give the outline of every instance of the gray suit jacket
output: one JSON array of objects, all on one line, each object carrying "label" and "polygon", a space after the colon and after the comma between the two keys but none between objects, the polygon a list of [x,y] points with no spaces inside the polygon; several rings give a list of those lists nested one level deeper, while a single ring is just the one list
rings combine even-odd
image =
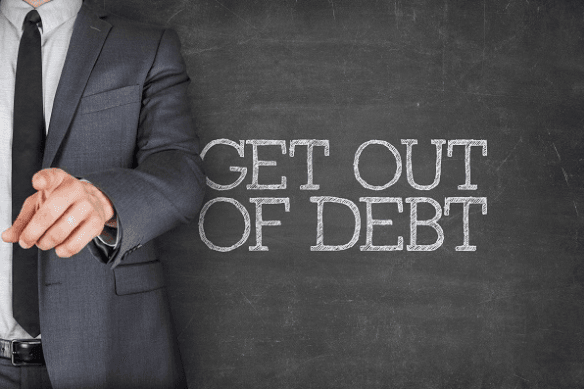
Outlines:
[{"label": "gray suit jacket", "polygon": [[39,288],[41,331],[47,368],[54,388],[164,388],[185,387],[184,375],[167,305],[161,264],[154,254],[151,240],[181,222],[186,222],[194,217],[202,202],[205,179],[198,153],[198,141],[193,128],[186,92],[189,81],[181,55],[177,34],[170,30],[155,29],[125,20],[84,4],[78,16],[57,92],[46,144],[43,167],[58,167],[75,176],[89,180],[111,199],[120,220],[121,245],[112,255],[106,256],[92,243],[70,259],[59,259],[53,250],[39,253]]}]

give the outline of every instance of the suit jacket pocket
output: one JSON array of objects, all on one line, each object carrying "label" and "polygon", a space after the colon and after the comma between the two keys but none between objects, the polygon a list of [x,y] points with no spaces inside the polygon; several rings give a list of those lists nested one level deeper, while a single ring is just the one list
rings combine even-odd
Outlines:
[{"label": "suit jacket pocket", "polygon": [[125,295],[145,292],[161,288],[164,286],[162,266],[159,261],[153,261],[149,262],[127,265],[119,265],[113,269],[115,280],[116,295]]},{"label": "suit jacket pocket", "polygon": [[80,101],[79,110],[80,114],[86,114],[133,103],[138,103],[141,101],[140,94],[140,85],[133,85],[111,90],[90,95],[82,97]]}]

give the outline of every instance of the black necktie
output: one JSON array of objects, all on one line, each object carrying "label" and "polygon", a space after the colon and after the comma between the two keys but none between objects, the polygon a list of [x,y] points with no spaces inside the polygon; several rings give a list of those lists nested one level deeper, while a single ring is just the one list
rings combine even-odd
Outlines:
[{"label": "black necktie", "polygon": [[[35,193],[32,183],[32,176],[41,169],[45,137],[45,124],[43,112],[42,76],[41,38],[37,25],[41,20],[37,10],[31,10],[24,19],[23,34],[20,42],[16,75],[14,105],[14,119],[12,153],[12,216],[13,220],[17,217],[25,199]],[[35,246],[26,250],[22,249],[17,243],[13,243],[13,315],[16,320],[32,337],[36,337],[40,332],[38,300],[38,250]]]}]

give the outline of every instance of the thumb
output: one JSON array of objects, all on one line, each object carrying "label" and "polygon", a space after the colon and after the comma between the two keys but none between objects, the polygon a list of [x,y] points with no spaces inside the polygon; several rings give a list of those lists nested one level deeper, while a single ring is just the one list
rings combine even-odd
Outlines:
[{"label": "thumb", "polygon": [[61,169],[55,168],[50,168],[41,170],[33,175],[32,179],[32,183],[33,187],[37,190],[46,190],[50,192],[55,188],[61,184],[64,179],[69,175]]}]

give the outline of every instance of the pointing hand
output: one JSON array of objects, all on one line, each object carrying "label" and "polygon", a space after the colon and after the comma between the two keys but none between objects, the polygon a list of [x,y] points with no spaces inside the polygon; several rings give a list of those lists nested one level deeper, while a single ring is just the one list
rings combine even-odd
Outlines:
[{"label": "pointing hand", "polygon": [[24,248],[29,248],[35,245],[42,250],[56,249],[56,254],[60,257],[67,258],[81,251],[90,241],[101,233],[106,222],[114,216],[114,210],[111,202],[102,192],[90,183],[82,181],[57,168],[40,170],[33,176],[32,183],[37,192],[26,199],[20,213],[12,226],[2,233],[1,237],[6,242],[18,243]]}]

